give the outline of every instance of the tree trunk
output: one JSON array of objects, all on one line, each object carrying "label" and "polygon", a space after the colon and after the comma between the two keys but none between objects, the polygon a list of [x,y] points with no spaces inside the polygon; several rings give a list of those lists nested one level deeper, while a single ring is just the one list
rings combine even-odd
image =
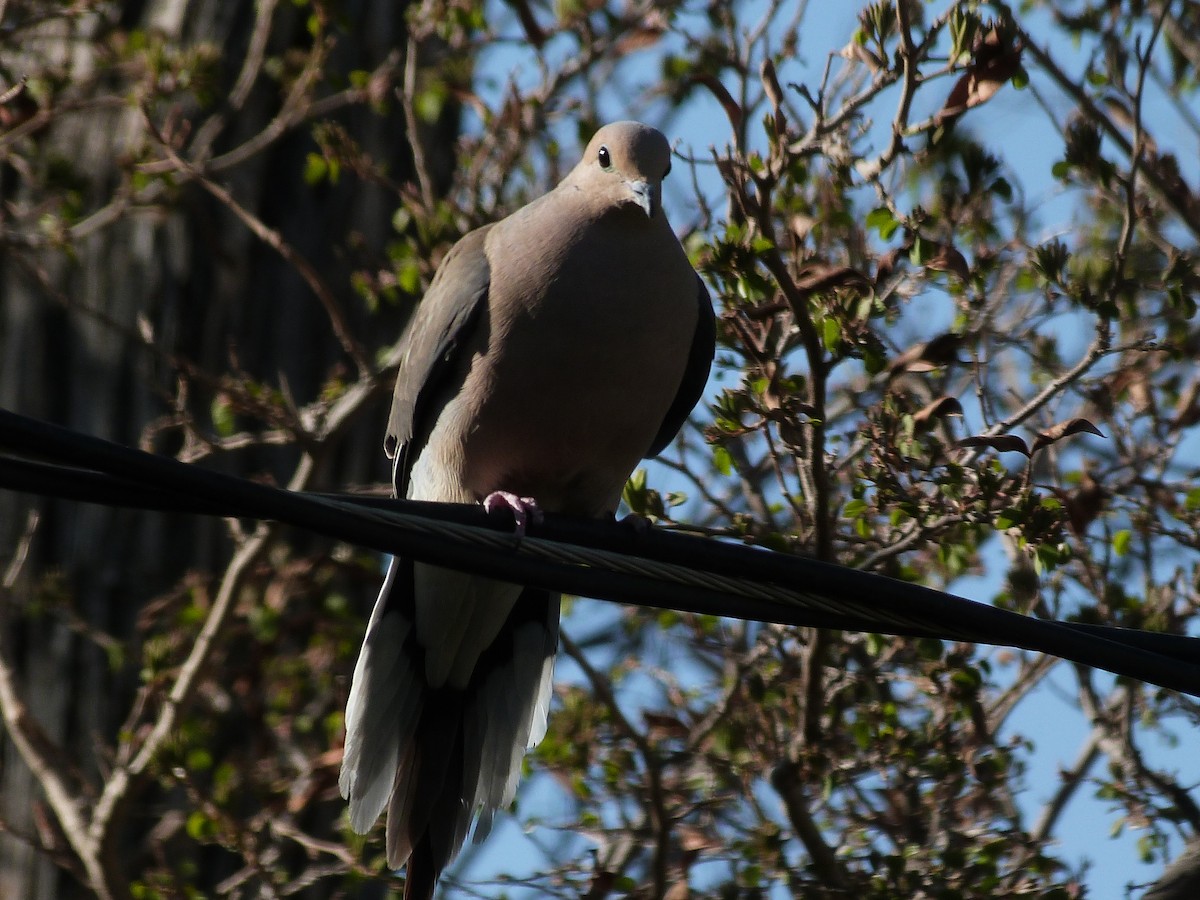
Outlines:
[{"label": "tree trunk", "polygon": [[[80,226],[70,253],[15,240],[6,223],[12,211],[43,202],[36,189],[45,177],[20,168],[32,164],[59,167],[88,213],[102,209],[124,189],[126,158],[147,149],[142,113],[126,102],[55,114],[48,125],[0,154],[0,406],[119,442],[137,444],[146,426],[168,413],[178,390],[174,359],[188,360],[199,371],[225,374],[235,364],[264,384],[284,386],[300,405],[311,400],[339,367],[352,374],[346,354],[330,340],[327,312],[292,266],[247,229],[225,205],[193,183],[165,192],[155,208],[122,210],[107,226]],[[2,603],[13,610],[55,607],[62,598],[81,618],[74,624],[57,614],[11,616],[3,635],[27,703],[47,735],[68,752],[83,781],[97,783],[98,745],[111,745],[137,686],[136,666],[115,667],[86,630],[127,638],[143,605],[174,585],[185,571],[218,571],[229,558],[229,542],[222,522],[178,515],[141,513],[0,492],[0,559],[8,562],[33,512],[38,516],[29,558]],[[265,56],[284,61],[312,45],[305,16],[317,13],[290,3],[227,3],[214,0],[154,0],[123,5],[117,22],[96,14],[50,21],[34,30],[41,40],[0,47],[0,90],[18,76],[62,66],[83,98],[112,91],[116,69],[91,82],[115,40],[130,41],[135,31],[171,46],[217,48],[214,108],[182,108],[183,118],[198,124],[219,110],[225,123],[211,150],[214,158],[260,133],[280,112],[285,87],[261,71],[247,91],[238,76],[266,26]],[[398,198],[389,188],[352,177],[312,187],[303,182],[306,159],[317,147],[303,124],[216,178],[244,208],[281,234],[333,287],[356,335],[380,335],[366,350],[394,340],[403,322],[400,310],[371,315],[349,290],[350,273],[361,259],[382,258]],[[406,44],[404,5],[385,0],[342,3],[343,30],[323,74],[345,79],[354,70],[371,70]],[[0,896],[52,899],[79,894],[78,885],[27,840],[0,833]],[[411,171],[400,104],[393,101],[385,114],[359,103],[340,109],[335,118],[369,155],[400,182]],[[0,815],[7,831],[61,844],[38,810],[43,801],[30,773],[6,737],[0,747]],[[387,415],[382,405],[362,419],[323,470],[330,486],[386,479],[381,435]],[[250,450],[235,461],[240,471],[285,478],[298,453],[288,447],[275,452]],[[448,109],[440,139],[452,142],[457,118]],[[139,337],[140,322],[152,328],[157,355]],[[20,10],[9,10],[7,25],[22,26]]]}]

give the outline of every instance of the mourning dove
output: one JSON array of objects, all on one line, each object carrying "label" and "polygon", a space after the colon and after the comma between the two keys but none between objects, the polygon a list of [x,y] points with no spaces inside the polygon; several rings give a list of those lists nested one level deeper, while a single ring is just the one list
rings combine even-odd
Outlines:
[{"label": "mourning dove", "polygon": [[[714,318],[708,294],[661,210],[661,182],[670,169],[670,147],[661,132],[637,122],[619,122],[600,129],[579,163],[555,189],[504,219],[464,235],[443,261],[407,333],[385,448],[394,461],[395,495],[417,500],[508,505],[520,516],[531,508],[596,517],[615,513],[625,482],[639,460],[660,453],[679,430],[704,388],[714,351]],[[488,835],[495,810],[513,801],[523,754],[545,735],[559,620],[559,595],[396,557],[392,562],[368,625],[347,704],[344,760],[339,783],[355,832],[366,833],[387,806],[387,858],[391,868],[408,863],[405,898],[431,898],[438,876],[458,851],[476,814],[475,842]]]}]

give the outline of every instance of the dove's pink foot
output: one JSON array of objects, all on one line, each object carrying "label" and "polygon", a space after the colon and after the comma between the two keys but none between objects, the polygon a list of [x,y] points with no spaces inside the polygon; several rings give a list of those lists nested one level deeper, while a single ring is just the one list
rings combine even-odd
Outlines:
[{"label": "dove's pink foot", "polygon": [[505,508],[511,511],[515,522],[515,530],[518,537],[524,537],[528,522],[540,523],[543,518],[543,514],[535,499],[530,497],[521,497],[506,491],[495,491],[486,496],[483,501],[483,508],[490,514],[501,508]]}]

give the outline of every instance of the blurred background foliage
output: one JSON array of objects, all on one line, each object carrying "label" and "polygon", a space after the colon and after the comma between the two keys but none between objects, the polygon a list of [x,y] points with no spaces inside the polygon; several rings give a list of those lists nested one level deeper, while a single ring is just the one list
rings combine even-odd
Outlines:
[{"label": "blurred background foliage", "polygon": [[[718,302],[720,345],[709,396],[673,449],[629,483],[628,507],[679,527],[943,587],[980,575],[988,600],[1030,614],[1197,634],[1197,284],[1200,11],[1187,2],[872,3],[832,31],[824,4],[771,2],[216,2],[212,0],[65,3],[0,1],[0,405],[94,434],[291,488],[388,490],[381,439],[401,328],[452,241],[552,186],[598,123],[637,116],[681,136],[667,209]],[[1195,744],[1196,701],[1015,651],[642,611],[570,600],[550,734],[533,755],[511,826],[465,856],[446,891],[467,896],[973,897],[1127,895],[1089,876],[1088,859],[1062,835],[1065,810],[1088,802],[1112,832],[1139,829],[1129,868],[1151,883],[1200,828],[1192,769],[1158,749]],[[345,691],[381,567],[374,555],[285,529],[92,507],[0,495],[0,713],[0,895],[17,897],[390,896],[402,883],[384,871],[381,835],[352,836],[336,786]],[[1036,718],[1047,691],[1079,710],[1084,724],[1053,788],[1031,800],[1027,772],[1059,721]],[[1014,148],[1010,133],[1032,121],[1041,140]],[[1033,708],[1035,732],[1010,725]]]}]

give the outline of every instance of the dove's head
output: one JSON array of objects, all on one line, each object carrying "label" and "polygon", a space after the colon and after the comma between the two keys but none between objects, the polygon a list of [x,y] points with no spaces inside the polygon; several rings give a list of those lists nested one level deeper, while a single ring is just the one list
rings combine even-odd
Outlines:
[{"label": "dove's head", "polygon": [[656,129],[637,122],[623,121],[604,126],[591,139],[582,159],[563,183],[587,192],[591,201],[607,206],[640,208],[649,219],[661,215],[661,183],[671,169],[671,150],[666,137]]}]

